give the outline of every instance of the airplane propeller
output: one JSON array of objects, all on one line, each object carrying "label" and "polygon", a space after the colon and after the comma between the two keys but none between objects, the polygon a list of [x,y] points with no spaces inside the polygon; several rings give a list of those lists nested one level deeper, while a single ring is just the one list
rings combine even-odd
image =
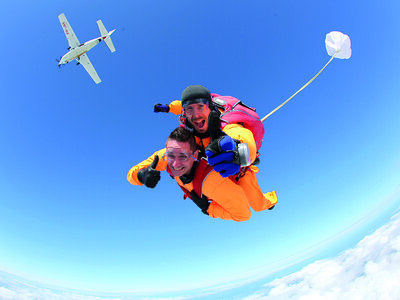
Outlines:
[{"label": "airplane propeller", "polygon": [[58,67],[60,68],[61,67],[60,60],[61,62],[61,57],[60,59],[56,59],[56,60],[58,63]]}]

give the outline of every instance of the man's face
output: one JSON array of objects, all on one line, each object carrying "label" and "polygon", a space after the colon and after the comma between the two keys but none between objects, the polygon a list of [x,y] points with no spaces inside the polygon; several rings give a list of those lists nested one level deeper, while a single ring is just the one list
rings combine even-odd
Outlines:
[{"label": "man's face", "polygon": [[188,142],[179,142],[175,140],[169,140],[166,145],[166,149],[165,158],[170,169],[172,173],[175,177],[179,177],[183,175],[188,175],[192,168],[193,164],[195,160],[192,156],[197,157],[197,150],[194,154],[192,150],[191,152],[190,146]]},{"label": "man's face", "polygon": [[207,104],[199,103],[196,103],[188,105],[185,108],[185,113],[187,117],[190,122],[194,127],[194,129],[200,133],[206,133],[208,129],[208,118],[209,114],[211,111]]}]

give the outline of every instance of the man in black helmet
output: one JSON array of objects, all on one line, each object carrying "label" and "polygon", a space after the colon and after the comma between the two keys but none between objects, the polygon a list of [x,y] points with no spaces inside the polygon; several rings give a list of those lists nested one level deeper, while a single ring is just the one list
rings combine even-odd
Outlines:
[{"label": "man in black helmet", "polygon": [[206,88],[200,85],[191,85],[184,89],[181,96],[181,100],[177,100],[173,101],[169,104],[156,104],[154,107],[154,112],[170,112],[176,115],[181,115],[183,111],[185,115],[185,127],[195,131],[195,136],[202,137],[209,137],[207,132],[208,128],[208,118],[209,114],[213,108],[212,103],[212,99],[210,91]]},{"label": "man in black helmet", "polygon": [[[242,166],[246,166],[250,164],[248,160],[255,161],[257,154],[257,150],[253,135],[249,130],[238,124],[230,124],[222,129],[219,120],[220,112],[213,103],[212,98],[220,95],[214,94],[212,95],[208,89],[200,85],[191,85],[183,90],[180,101],[177,100],[168,105],[155,104],[154,112],[171,112],[175,114],[181,114],[181,123],[188,129],[192,130],[196,138],[197,144],[204,149],[209,159],[209,163],[213,166],[215,171],[219,172],[224,178],[238,173]],[[209,123],[214,124],[213,128],[209,128]],[[214,133],[214,136],[210,136],[210,132]]]}]

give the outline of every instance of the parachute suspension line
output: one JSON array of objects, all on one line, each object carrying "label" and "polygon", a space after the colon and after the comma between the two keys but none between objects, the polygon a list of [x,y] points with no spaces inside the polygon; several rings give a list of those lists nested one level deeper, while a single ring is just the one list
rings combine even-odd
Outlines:
[{"label": "parachute suspension line", "polygon": [[304,85],[296,92],[290,97],[285,101],[277,107],[267,115],[263,118],[262,117],[261,122],[263,122],[269,117],[283,106],[295,96],[310,84],[313,80],[319,76],[321,72],[325,69],[334,58],[340,50],[339,50],[334,53],[331,58],[319,72]]}]

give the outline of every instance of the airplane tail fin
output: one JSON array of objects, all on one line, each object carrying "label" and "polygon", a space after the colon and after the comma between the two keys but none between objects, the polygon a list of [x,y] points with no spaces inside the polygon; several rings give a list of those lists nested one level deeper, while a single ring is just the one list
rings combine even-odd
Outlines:
[{"label": "airplane tail fin", "polygon": [[98,20],[97,23],[100,32],[103,39],[107,45],[111,52],[115,52],[116,50],[114,46],[110,36],[115,30],[115,29],[109,32],[106,29],[101,20]]}]

